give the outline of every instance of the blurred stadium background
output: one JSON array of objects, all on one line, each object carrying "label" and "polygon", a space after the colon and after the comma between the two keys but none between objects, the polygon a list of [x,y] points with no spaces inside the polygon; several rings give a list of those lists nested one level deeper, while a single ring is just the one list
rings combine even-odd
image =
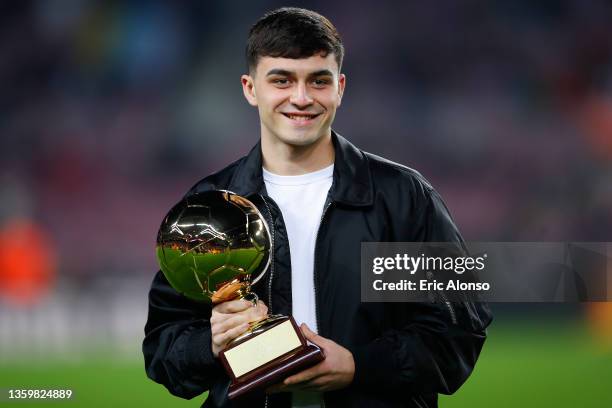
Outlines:
[{"label": "blurred stadium background", "polygon": [[[149,283],[156,269],[153,241],[162,216],[195,181],[246,153],[258,138],[257,114],[243,99],[238,78],[244,70],[243,49],[248,28],[262,13],[287,3],[269,0],[251,2],[66,0],[62,1],[2,2],[0,13],[0,388],[73,388],[75,396],[72,406],[199,406],[202,399],[180,401],[146,378],[140,351]],[[606,0],[570,1],[511,1],[458,0],[434,2],[292,2],[322,12],[336,24],[345,40],[348,88],[334,128],[363,148],[418,169],[440,190],[467,241],[612,241],[612,4]],[[441,397],[441,407],[595,407],[612,406],[612,312],[609,304],[540,305],[495,304],[496,319],[474,375],[454,397]]]}]

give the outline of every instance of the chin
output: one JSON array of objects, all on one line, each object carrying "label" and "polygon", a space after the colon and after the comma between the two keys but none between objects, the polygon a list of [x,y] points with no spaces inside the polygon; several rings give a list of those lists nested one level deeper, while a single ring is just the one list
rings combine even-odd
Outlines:
[{"label": "chin", "polygon": [[289,145],[296,146],[307,146],[313,144],[321,139],[322,135],[310,133],[304,134],[296,134],[292,132],[294,134],[287,135],[283,135],[280,139],[285,143]]}]

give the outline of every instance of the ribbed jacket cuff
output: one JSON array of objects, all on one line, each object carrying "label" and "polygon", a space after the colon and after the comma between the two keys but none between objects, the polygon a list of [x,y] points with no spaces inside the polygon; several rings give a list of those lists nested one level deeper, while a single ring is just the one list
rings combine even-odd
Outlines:
[{"label": "ribbed jacket cuff", "polygon": [[220,366],[213,354],[211,347],[211,333],[209,328],[195,328],[189,333],[185,348],[184,362],[191,371],[197,372],[206,369],[210,369],[215,366],[220,367]]}]

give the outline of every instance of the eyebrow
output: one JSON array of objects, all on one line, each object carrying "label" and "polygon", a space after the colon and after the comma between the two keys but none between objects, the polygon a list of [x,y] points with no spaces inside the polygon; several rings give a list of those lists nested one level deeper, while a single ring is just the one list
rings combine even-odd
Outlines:
[{"label": "eyebrow", "polygon": [[[271,70],[267,72],[266,76],[277,75],[286,76],[290,76],[295,74],[295,72],[287,71],[289,70],[279,69],[271,69]],[[333,74],[330,70],[326,69],[323,69],[309,74],[309,77],[318,76],[333,76]]]}]

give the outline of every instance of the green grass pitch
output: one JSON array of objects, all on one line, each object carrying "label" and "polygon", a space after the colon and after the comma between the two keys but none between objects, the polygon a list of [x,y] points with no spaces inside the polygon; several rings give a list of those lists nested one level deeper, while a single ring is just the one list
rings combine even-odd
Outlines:
[{"label": "green grass pitch", "polygon": [[[597,346],[582,325],[557,323],[545,325],[495,322],[489,332],[489,339],[484,348],[475,371],[468,381],[454,396],[440,396],[440,407],[446,408],[461,407],[556,407],[612,407],[612,392],[609,387],[612,379],[612,352]],[[46,361],[23,363],[18,361],[0,364],[0,386],[5,394],[8,387],[23,388],[71,388],[75,394],[73,400],[58,402],[0,402],[0,406],[29,407],[54,406],[81,407],[118,407],[139,406],[171,408],[176,407],[198,407],[203,401],[202,395],[189,401],[173,397],[163,387],[146,378],[141,355],[134,355],[132,359],[118,360],[112,357],[112,353],[99,353],[79,362],[66,362],[51,357]]]}]

